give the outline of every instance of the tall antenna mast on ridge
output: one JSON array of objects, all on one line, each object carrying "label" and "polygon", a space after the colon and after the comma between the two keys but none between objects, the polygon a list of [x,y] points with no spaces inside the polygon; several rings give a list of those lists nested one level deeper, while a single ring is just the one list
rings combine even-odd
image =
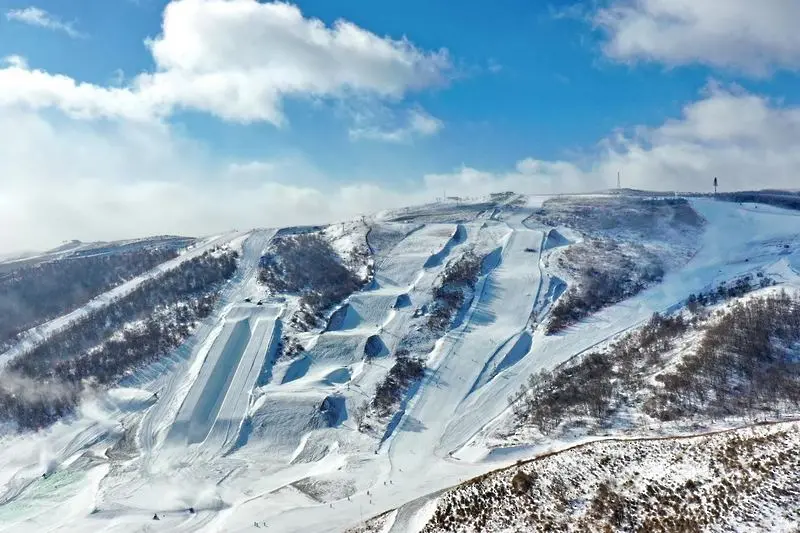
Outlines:
[{"label": "tall antenna mast on ridge", "polygon": [[621,182],[620,171],[618,171],[617,180],[617,189],[620,190],[621,188]]}]

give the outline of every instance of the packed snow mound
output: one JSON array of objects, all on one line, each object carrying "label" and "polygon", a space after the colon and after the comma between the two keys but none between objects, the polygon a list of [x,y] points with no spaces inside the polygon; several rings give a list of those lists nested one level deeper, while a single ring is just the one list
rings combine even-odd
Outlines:
[{"label": "packed snow mound", "polygon": [[397,296],[394,306],[394,309],[399,309],[406,308],[412,305],[412,303],[409,294],[404,293]]},{"label": "packed snow mound", "polygon": [[343,396],[331,395],[324,399],[320,408],[320,413],[328,427],[336,427],[343,423],[347,418],[346,400]]},{"label": "packed snow mound", "polygon": [[548,232],[544,245],[544,249],[548,250],[568,245],[571,241],[560,232],[555,229],[553,229]]},{"label": "packed snow mound", "polygon": [[355,329],[361,324],[362,318],[350,303],[346,303],[335,310],[331,315],[327,323],[326,331],[337,331]]},{"label": "packed snow mound", "polygon": [[330,399],[320,390],[293,394],[289,393],[264,396],[251,416],[252,424],[251,439],[256,439],[272,453],[275,460],[282,457],[290,459],[292,454],[300,444],[305,434],[311,431],[330,427],[339,423],[347,416],[341,398]]},{"label": "packed snow mound", "polygon": [[412,233],[421,229],[424,225],[412,223],[404,223],[384,222],[375,220],[372,224],[366,236],[367,242],[372,252],[375,256],[380,258],[391,252],[393,248],[405,239]]},{"label": "packed snow mound", "polygon": [[115,388],[107,391],[108,398],[116,408],[125,411],[135,411],[143,409],[153,404],[156,400],[156,396],[153,392],[141,389],[131,388]]},{"label": "packed snow mound", "polygon": [[364,355],[368,358],[375,358],[388,354],[388,349],[382,338],[378,335],[372,335],[367,340],[364,349]]},{"label": "packed snow mound", "polygon": [[444,248],[432,255],[425,263],[425,268],[433,268],[442,264],[450,254],[453,248],[464,242],[467,238],[467,230],[463,224],[458,224],[453,234],[446,244]]}]

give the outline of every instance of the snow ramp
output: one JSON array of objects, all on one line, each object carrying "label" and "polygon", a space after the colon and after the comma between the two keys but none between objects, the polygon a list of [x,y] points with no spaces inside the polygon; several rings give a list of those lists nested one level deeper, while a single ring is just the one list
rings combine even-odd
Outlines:
[{"label": "snow ramp", "polygon": [[438,267],[446,260],[453,248],[466,241],[467,237],[467,231],[464,225],[458,224],[453,234],[442,249],[438,252],[430,256],[430,258],[425,262],[424,267],[426,269]]},{"label": "snow ramp", "polygon": [[167,437],[167,441],[174,444],[199,444],[212,435],[222,445],[236,438],[235,434],[246,414],[249,403],[249,395],[261,372],[267,356],[275,344],[273,334],[279,310],[275,308],[257,308],[253,306],[236,308],[230,313],[220,334],[214,341],[198,376],[185,400]]},{"label": "snow ramp", "polygon": [[[338,399],[327,400],[328,396],[324,391],[310,390],[283,392],[279,391],[270,392],[259,398],[254,406],[251,418],[251,429],[250,438],[258,441],[263,448],[270,450],[270,461],[288,462],[292,460],[305,435],[312,431],[330,427],[331,422],[340,423],[341,419],[346,418],[346,410]],[[327,412],[327,416],[322,414],[323,410]]]},{"label": "snow ramp", "polygon": [[[442,254],[443,250],[452,248],[454,235],[458,233],[458,228],[452,224],[429,224],[409,234],[392,249],[391,253],[381,259],[376,265],[376,277],[381,287],[407,287],[413,284],[422,267],[430,268],[429,262],[432,256]],[[449,248],[447,243],[451,243]]]},{"label": "snow ramp", "polygon": [[325,331],[337,331],[355,329],[361,324],[362,318],[350,303],[345,303],[333,312],[330,317]]},{"label": "snow ramp", "polygon": [[564,236],[558,231],[556,229],[552,229],[547,233],[542,250],[549,250],[568,245],[572,243],[569,239]]},{"label": "snow ramp", "polygon": [[532,338],[528,331],[526,330],[504,342],[487,362],[470,390],[469,394],[471,394],[499,375],[503,371],[513,366],[530,352],[532,345]]}]

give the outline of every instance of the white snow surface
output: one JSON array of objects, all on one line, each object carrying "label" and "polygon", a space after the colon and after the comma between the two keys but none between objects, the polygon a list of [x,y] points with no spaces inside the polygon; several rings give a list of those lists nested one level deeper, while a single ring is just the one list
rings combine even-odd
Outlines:
[{"label": "white snow surface", "polygon": [[[691,202],[708,223],[692,260],[637,296],[603,310],[558,335],[546,336],[530,322],[531,313],[547,311],[551,275],[541,258],[548,227],[532,228],[522,223],[543,199],[534,198],[518,207],[458,221],[450,205],[443,222],[434,222],[436,206],[426,206],[424,223],[375,257],[375,284],[349,297],[348,317],[338,330],[307,334],[306,352],[298,359],[274,361],[285,303],[250,304],[243,301],[263,294],[256,281],[258,259],[275,232],[231,233],[196,248],[194,254],[216,243],[233,241],[243,249],[240,272],[227,284],[217,311],[172,356],[137,373],[103,399],[87,399],[79,416],[34,435],[0,436],[0,532],[41,530],[78,531],[252,531],[255,525],[279,532],[338,532],[411,501],[417,504],[397,510],[385,524],[388,531],[414,531],[428,520],[439,492],[466,479],[531,456],[528,449],[492,453],[484,437],[508,409],[508,399],[533,372],[560,363],[648,319],[653,312],[674,309],[688,296],[747,272],[768,271],[784,285],[800,286],[800,217],[796,212],[702,199]],[[470,247],[484,254],[496,249],[495,262],[479,279],[475,296],[461,324],[441,339],[427,358],[428,372],[409,400],[397,426],[382,438],[357,432],[353,411],[367,400],[392,365],[390,352],[408,331],[415,308],[425,301],[447,262]],[[365,361],[364,346],[371,335],[379,335],[388,352]],[[46,324],[38,334],[72,321],[87,309]],[[407,228],[383,216],[365,223]],[[409,295],[410,307],[393,309],[400,294]],[[343,234],[336,236],[348,249],[354,243]],[[86,307],[101,305],[106,295]]]}]

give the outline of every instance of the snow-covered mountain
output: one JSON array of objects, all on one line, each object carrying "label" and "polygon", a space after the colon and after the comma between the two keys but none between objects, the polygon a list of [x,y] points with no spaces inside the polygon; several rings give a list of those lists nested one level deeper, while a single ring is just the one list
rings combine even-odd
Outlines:
[{"label": "snow-covered mountain", "polygon": [[[0,263],[0,350],[0,444],[0,532],[51,529],[70,531],[345,531],[506,531],[662,527],[677,523],[646,521],[674,512],[673,492],[684,490],[698,507],[723,498],[719,514],[687,514],[700,529],[792,530],[800,485],[786,454],[797,454],[800,321],[800,214],[785,208],[786,195],[748,193],[747,198],[665,197],[639,191],[579,196],[531,197],[507,193],[476,200],[455,200],[391,211],[327,226],[238,231],[203,239],[162,238],[89,246],[80,244],[17,263]],[[772,484],[765,484],[762,469],[722,460],[734,444],[741,461],[775,463]],[[756,480],[724,491],[717,486],[725,475]],[[651,484],[669,464],[667,482]],[[753,513],[729,511],[743,501]],[[655,516],[647,501],[668,513]]]}]

